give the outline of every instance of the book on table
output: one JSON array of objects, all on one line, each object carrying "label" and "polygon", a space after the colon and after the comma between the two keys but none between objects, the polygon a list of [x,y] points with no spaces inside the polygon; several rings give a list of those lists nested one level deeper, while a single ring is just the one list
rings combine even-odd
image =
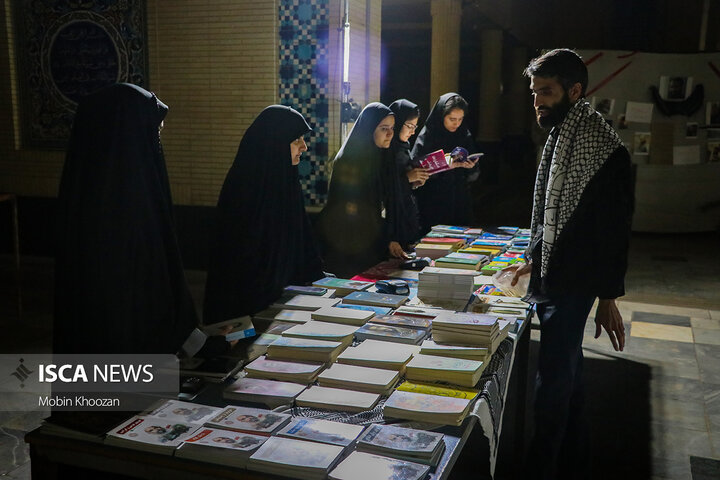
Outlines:
[{"label": "book on table", "polygon": [[147,415],[162,418],[169,422],[193,423],[201,425],[221,412],[223,408],[214,407],[190,402],[186,402],[172,399],[163,399],[155,403],[139,415]]},{"label": "book on table", "polygon": [[431,244],[452,245],[455,251],[465,245],[465,241],[461,238],[449,237],[423,237],[419,243],[422,244]]},{"label": "book on table", "polygon": [[439,258],[435,261],[435,266],[441,268],[476,270],[480,270],[481,267],[489,262],[489,257],[486,255],[461,253],[457,252],[453,252],[443,257]]},{"label": "book on table", "polygon": [[341,302],[335,308],[353,309],[358,310],[372,311],[376,315],[386,315],[391,313],[392,308],[388,307],[384,307],[368,305],[349,304],[345,304]]},{"label": "book on table", "polygon": [[313,480],[321,480],[326,478],[329,472],[339,460],[344,450],[341,446],[275,436],[270,438],[252,455],[247,463],[247,469],[282,476]]},{"label": "book on table", "polygon": [[231,405],[221,410],[221,412],[205,423],[205,426],[215,428],[268,436],[284,426],[291,420],[291,416],[287,414],[271,411],[266,409],[262,409]]},{"label": "book on table", "polygon": [[364,281],[346,279],[331,277],[326,277],[317,281],[313,282],[313,286],[322,287],[335,290],[335,295],[342,297],[352,292],[366,290],[373,285],[373,283]]},{"label": "book on table", "polygon": [[405,376],[409,381],[428,382],[445,382],[460,386],[471,387],[476,386],[485,367],[485,362],[480,361],[430,355],[419,354],[414,356],[406,366],[406,372]]},{"label": "book on table", "polygon": [[425,479],[429,471],[429,466],[410,461],[376,455],[360,451],[354,451],[335,468],[330,473],[328,478],[332,480],[420,480]]},{"label": "book on table", "polygon": [[395,390],[390,396],[384,405],[383,410],[386,418],[395,418],[448,425],[460,425],[468,414],[472,401],[467,399],[433,395]]},{"label": "book on table", "polygon": [[224,335],[227,341],[232,341],[255,336],[256,332],[250,316],[245,316],[239,318],[202,326],[203,332],[210,336],[219,335]]},{"label": "book on table", "polygon": [[223,398],[243,402],[258,403],[266,405],[271,408],[292,404],[295,399],[307,386],[296,383],[245,377],[237,380],[223,390]]},{"label": "book on table", "polygon": [[409,345],[368,339],[354,347],[349,347],[338,356],[337,362],[340,363],[386,369],[400,371],[404,371],[405,365],[412,357],[415,354],[419,352],[420,347],[415,345]]},{"label": "book on table", "polygon": [[278,360],[270,359],[265,356],[260,356],[244,367],[248,377],[293,382],[307,385],[314,382],[320,372],[325,367],[325,363],[315,362],[298,362],[286,360]]},{"label": "book on table", "polygon": [[241,468],[246,467],[249,457],[270,437],[207,427],[201,427],[190,437],[185,440],[175,451],[174,456],[203,462],[207,462]]},{"label": "book on table", "polygon": [[284,296],[277,300],[273,307],[282,309],[314,311],[324,307],[331,307],[336,305],[342,300],[339,298],[331,298],[306,295],[301,295],[291,296],[293,297]]},{"label": "book on table", "polygon": [[473,347],[457,345],[439,344],[430,339],[425,339],[421,345],[420,354],[434,355],[472,360],[484,361],[489,356],[489,349],[485,347],[481,347],[473,346]]},{"label": "book on table", "polygon": [[453,245],[441,244],[420,243],[415,246],[415,252],[418,257],[428,257],[431,259],[435,260],[457,250]]},{"label": "book on table", "polygon": [[346,346],[352,343],[355,333],[359,328],[356,326],[345,324],[328,322],[319,320],[312,320],[304,324],[296,325],[281,334],[286,337],[304,338],[339,342]]},{"label": "book on table", "polygon": [[429,318],[414,317],[406,315],[392,314],[394,315],[376,315],[368,321],[372,323],[384,325],[397,326],[412,328],[424,329],[426,330],[430,328],[431,322]]},{"label": "book on table", "polygon": [[318,384],[325,387],[340,388],[363,391],[385,395],[389,394],[399,379],[400,375],[398,371],[392,370],[375,368],[339,363],[335,363],[329,368],[323,371],[318,377]]},{"label": "book on table", "polygon": [[342,423],[320,419],[297,417],[276,434],[279,436],[292,438],[296,439],[342,446],[344,447],[350,445],[364,430],[364,426]]},{"label": "book on table", "polygon": [[445,449],[444,437],[442,433],[388,425],[373,424],[366,429],[357,441],[357,450],[421,463],[436,467]]},{"label": "book on table", "polygon": [[371,323],[363,326],[358,329],[355,335],[358,340],[374,339],[379,340],[416,345],[420,343],[427,335],[427,331],[423,329],[412,328],[390,325],[384,325]]},{"label": "book on table", "polygon": [[437,224],[439,225],[432,226],[431,229],[432,232],[446,233],[465,234],[469,229],[468,227],[462,226],[447,225],[441,224]]},{"label": "book on table", "polygon": [[396,308],[407,302],[408,298],[409,297],[401,295],[385,294],[373,292],[354,292],[343,298],[343,303],[350,304],[368,305],[386,307]]},{"label": "book on table", "polygon": [[403,305],[394,311],[393,315],[399,315],[420,318],[429,319],[431,320],[442,313],[447,312],[451,312],[453,311],[444,309],[432,307],[420,307],[413,305]]},{"label": "book on table", "polygon": [[426,394],[430,395],[443,396],[472,400],[479,395],[480,390],[475,388],[462,388],[455,386],[444,386],[436,384],[418,383],[407,381],[403,381],[397,388],[397,390],[401,391]]},{"label": "book on table", "polygon": [[283,309],[276,307],[270,307],[252,316],[256,320],[273,321],[277,320],[278,321],[296,323],[304,323],[311,320],[311,316],[312,310]]},{"label": "book on table", "polygon": [[105,444],[168,455],[172,455],[174,450],[186,439],[192,436],[197,429],[202,427],[199,423],[194,423],[168,420],[164,418],[147,415],[136,415],[106,433]]},{"label": "book on table", "polygon": [[317,321],[335,323],[358,326],[364,325],[367,321],[375,315],[375,312],[371,310],[367,310],[333,307],[325,307],[310,313],[312,318],[312,319]]},{"label": "book on table", "polygon": [[372,409],[377,403],[379,399],[379,395],[373,393],[342,389],[317,386],[312,386],[296,397],[296,404],[297,406],[349,412],[360,412]]},{"label": "book on table", "polygon": [[345,349],[345,345],[340,342],[282,336],[272,343],[267,348],[267,358],[274,359],[295,360],[330,363],[334,362],[338,355]]}]

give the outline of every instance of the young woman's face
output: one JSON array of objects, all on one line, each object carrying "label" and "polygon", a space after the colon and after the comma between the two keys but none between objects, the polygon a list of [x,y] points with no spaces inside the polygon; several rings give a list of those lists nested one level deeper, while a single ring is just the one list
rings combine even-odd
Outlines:
[{"label": "young woman's face", "polygon": [[459,108],[453,108],[448,114],[444,116],[443,120],[443,124],[446,129],[450,132],[455,132],[459,128],[463,121],[465,115],[463,110]]},{"label": "young woman's face", "polygon": [[308,148],[305,142],[303,137],[299,137],[290,144],[291,153],[292,159],[292,165],[298,165],[301,157],[302,153],[308,150]]},{"label": "young woman's face", "polygon": [[393,115],[388,115],[379,123],[374,132],[373,137],[376,146],[380,148],[387,148],[389,147],[394,133],[393,129],[394,129],[395,120]]},{"label": "young woman's face", "polygon": [[399,140],[406,143],[415,132],[417,127],[418,121],[418,117],[411,119],[406,119],[400,131],[398,136]]}]

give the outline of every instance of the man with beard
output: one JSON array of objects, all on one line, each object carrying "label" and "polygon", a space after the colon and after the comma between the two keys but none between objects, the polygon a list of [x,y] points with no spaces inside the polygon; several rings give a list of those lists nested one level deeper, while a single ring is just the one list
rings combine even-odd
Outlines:
[{"label": "man with beard", "polygon": [[528,265],[507,267],[515,272],[513,284],[523,275],[530,274],[529,290],[525,299],[536,303],[541,329],[535,404],[535,430],[525,466],[525,478],[587,478],[589,458],[588,429],[583,414],[582,343],[585,324],[596,298],[599,298],[595,318],[595,339],[605,329],[615,350],[623,351],[625,340],[624,325],[614,300],[624,294],[624,279],[634,198],[634,182],[629,153],[613,130],[584,98],[588,80],[587,68],[580,57],[571,50],[558,48],[531,61],[524,73],[529,78],[538,125],[550,131],[537,172],[531,228],[532,240],[527,251]]}]

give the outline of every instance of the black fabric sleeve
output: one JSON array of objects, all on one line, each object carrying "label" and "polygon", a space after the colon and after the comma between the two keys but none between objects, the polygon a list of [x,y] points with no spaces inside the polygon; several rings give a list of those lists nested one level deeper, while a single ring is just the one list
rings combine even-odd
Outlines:
[{"label": "black fabric sleeve", "polygon": [[601,239],[602,254],[606,258],[597,262],[597,296],[601,299],[613,299],[624,295],[624,278],[628,264],[628,252],[634,203],[634,191],[635,179],[629,153],[626,148],[621,146],[608,158],[601,182],[601,190],[604,201],[596,203],[595,222],[595,229],[597,238]]}]

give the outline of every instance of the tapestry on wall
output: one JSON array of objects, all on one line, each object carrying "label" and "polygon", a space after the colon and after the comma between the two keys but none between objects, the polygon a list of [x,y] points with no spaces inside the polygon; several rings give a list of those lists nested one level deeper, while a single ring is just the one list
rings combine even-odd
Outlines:
[{"label": "tapestry on wall", "polygon": [[299,166],[299,174],[305,197],[305,205],[322,205],[325,201],[327,190],[327,178],[325,167],[328,157],[328,57],[329,25],[328,0],[280,0],[278,9],[280,42],[279,49],[279,96],[281,104],[294,108],[305,116],[313,130],[307,139],[308,151],[303,156]]},{"label": "tapestry on wall", "polygon": [[20,116],[23,147],[64,148],[68,139],[78,100],[93,91],[116,82],[127,82],[145,87],[147,83],[145,0],[95,0],[45,1],[15,0],[13,4],[16,35],[15,51],[18,64],[21,105]]}]

